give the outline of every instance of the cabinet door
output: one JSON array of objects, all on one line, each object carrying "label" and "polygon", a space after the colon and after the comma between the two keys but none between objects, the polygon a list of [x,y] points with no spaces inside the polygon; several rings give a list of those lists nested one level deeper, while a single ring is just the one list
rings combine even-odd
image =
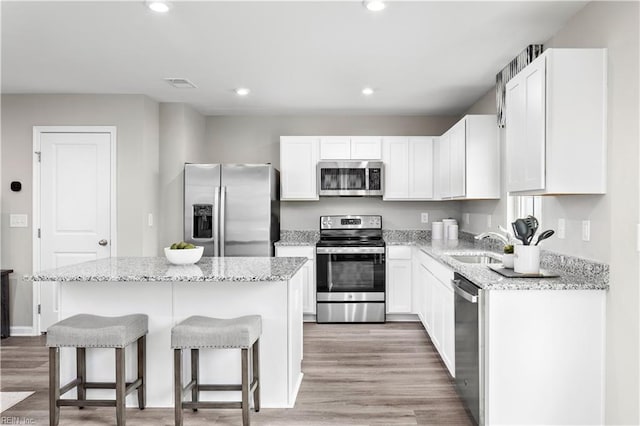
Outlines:
[{"label": "cabinet door", "polygon": [[448,285],[444,285],[442,294],[443,306],[443,338],[441,355],[445,364],[448,368],[451,375],[455,378],[455,322],[454,299],[454,292]]},{"label": "cabinet door", "polygon": [[449,142],[450,151],[449,156],[450,171],[449,169],[450,178],[449,197],[465,197],[466,169],[466,121],[463,119],[454,126],[449,132],[450,135]]},{"label": "cabinet door", "polygon": [[409,139],[409,159],[408,198],[417,200],[433,198],[433,138],[429,137],[413,137]]},{"label": "cabinet door", "polygon": [[530,191],[544,188],[545,182],[545,57],[540,57],[512,79],[506,86],[506,120],[507,180],[507,190],[511,192],[516,191]]},{"label": "cabinet door", "polygon": [[432,337],[433,331],[433,323],[434,321],[433,316],[434,312],[433,303],[433,289],[435,277],[431,273],[428,269],[425,264],[421,264],[421,270],[422,280],[424,284],[423,289],[423,293],[424,303],[423,301],[425,324],[425,328],[430,336]]},{"label": "cabinet door", "polygon": [[317,173],[316,168],[318,160],[318,152],[319,142],[317,137],[281,137],[280,144],[280,169],[281,191],[281,200],[318,200],[318,193],[316,177]]},{"label": "cabinet door", "polygon": [[404,199],[408,199],[409,195],[409,141],[407,137],[388,137],[383,139],[383,159],[385,167],[384,184],[384,193],[383,200]]},{"label": "cabinet door", "polygon": [[376,160],[380,160],[382,157],[382,137],[369,137],[361,136],[359,137],[351,137],[351,159]]},{"label": "cabinet door", "polygon": [[450,133],[448,132],[438,139],[437,143],[438,147],[437,168],[437,178],[438,198],[450,198]]},{"label": "cabinet door", "polygon": [[276,257],[307,257],[307,261],[303,266],[303,272],[302,276],[303,282],[303,292],[302,301],[303,305],[302,309],[304,314],[316,314],[316,286],[315,263],[315,248],[307,246],[279,246],[275,248],[275,253]]},{"label": "cabinet door", "polygon": [[387,260],[387,313],[411,313],[412,304],[411,283],[411,260]]},{"label": "cabinet door", "polygon": [[320,140],[320,160],[342,160],[351,158],[350,137],[341,137],[337,136],[335,137],[322,137]]}]

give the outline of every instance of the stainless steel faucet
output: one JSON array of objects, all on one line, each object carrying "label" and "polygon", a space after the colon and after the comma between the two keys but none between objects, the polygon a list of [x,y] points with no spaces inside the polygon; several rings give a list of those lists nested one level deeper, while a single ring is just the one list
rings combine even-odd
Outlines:
[{"label": "stainless steel faucet", "polygon": [[499,240],[505,244],[503,245],[509,245],[510,243],[508,238],[503,235],[500,234],[495,232],[485,232],[475,236],[476,241],[477,240],[481,240],[485,238],[491,238]]}]

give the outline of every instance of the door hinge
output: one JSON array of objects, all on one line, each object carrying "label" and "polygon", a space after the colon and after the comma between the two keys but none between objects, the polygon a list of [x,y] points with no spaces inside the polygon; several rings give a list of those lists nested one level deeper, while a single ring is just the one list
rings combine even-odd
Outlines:
[{"label": "door hinge", "polygon": [[40,151],[36,151],[35,154],[36,154],[38,158],[38,162],[41,162],[41,153]]},{"label": "door hinge", "polygon": [[38,304],[37,311],[38,314],[41,314],[41,306],[42,305]]},{"label": "door hinge", "polygon": [[37,238],[41,238],[41,230],[39,227],[37,230]]}]

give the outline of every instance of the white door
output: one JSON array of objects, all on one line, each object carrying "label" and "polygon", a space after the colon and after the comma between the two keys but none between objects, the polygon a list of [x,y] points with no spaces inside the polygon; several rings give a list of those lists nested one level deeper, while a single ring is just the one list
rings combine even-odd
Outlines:
[{"label": "white door", "polygon": [[[83,132],[41,132],[36,136],[40,144],[40,178],[39,182],[40,230],[40,270],[44,270],[108,257],[116,254],[112,242],[112,202],[111,186],[113,133],[109,132],[87,133]],[[52,324],[59,320],[58,313],[59,303],[58,284],[50,283],[40,283],[40,310],[39,329],[42,333]]]}]

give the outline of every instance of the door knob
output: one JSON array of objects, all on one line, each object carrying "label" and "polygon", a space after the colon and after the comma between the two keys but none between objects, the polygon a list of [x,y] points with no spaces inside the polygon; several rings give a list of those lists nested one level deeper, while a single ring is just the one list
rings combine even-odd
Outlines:
[{"label": "door knob", "polygon": [[106,246],[108,243],[109,242],[105,239],[103,239],[99,241],[98,244],[102,246]]}]

